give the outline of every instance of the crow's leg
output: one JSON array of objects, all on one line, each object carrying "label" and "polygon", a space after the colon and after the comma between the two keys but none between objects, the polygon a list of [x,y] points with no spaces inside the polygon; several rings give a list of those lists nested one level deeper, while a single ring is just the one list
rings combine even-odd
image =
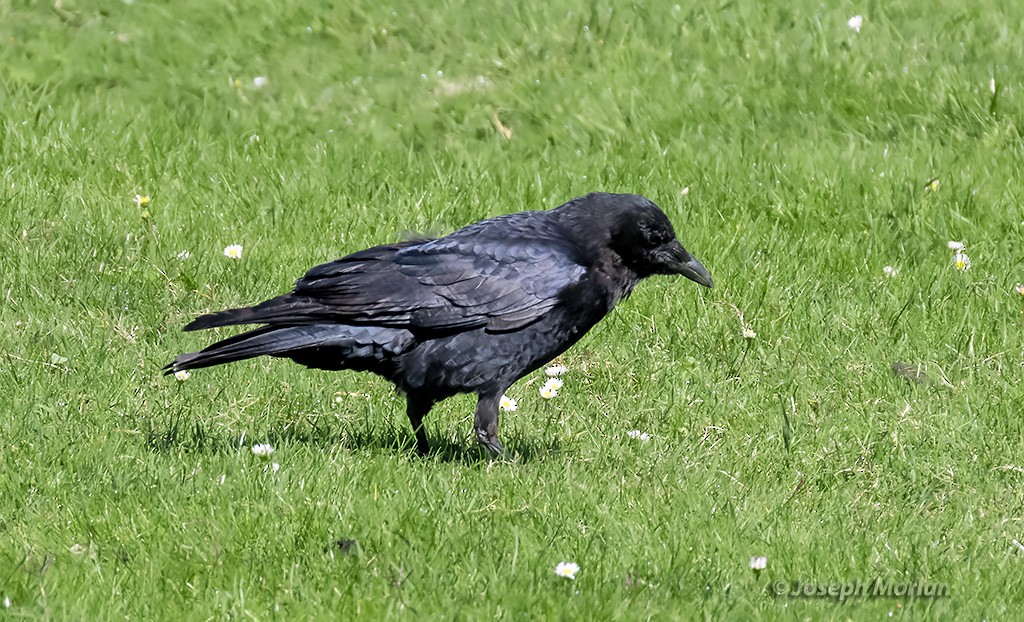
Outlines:
[{"label": "crow's leg", "polygon": [[425,456],[429,450],[429,446],[423,425],[423,418],[429,411],[432,408],[433,402],[411,394],[407,396],[407,414],[413,429],[416,438],[418,455]]},{"label": "crow's leg", "polygon": [[498,409],[500,401],[501,393],[495,395],[480,395],[475,413],[475,432],[480,443],[492,453],[499,456],[504,455],[504,450],[498,438]]}]

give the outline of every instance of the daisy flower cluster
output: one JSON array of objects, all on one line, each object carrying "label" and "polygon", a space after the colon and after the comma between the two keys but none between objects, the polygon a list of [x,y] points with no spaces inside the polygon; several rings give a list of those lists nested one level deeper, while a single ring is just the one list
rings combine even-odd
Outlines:
[{"label": "daisy flower cluster", "polygon": [[[547,377],[546,381],[539,391],[540,396],[546,399],[552,399],[558,395],[558,391],[565,383],[558,377],[566,373],[568,369],[564,364],[556,364],[545,368],[544,372]],[[499,408],[503,411],[510,412],[514,412],[518,410],[518,401],[510,396],[502,394],[499,403]]]},{"label": "daisy flower cluster", "polygon": [[[229,244],[223,250],[223,255],[230,259],[238,260],[242,258],[243,254],[243,246],[239,244]],[[148,208],[152,202],[151,196],[144,194],[135,194],[132,200],[138,207],[143,209],[143,215],[148,215]],[[180,261],[184,262],[190,258],[191,254],[189,250],[182,250],[176,254],[176,258]],[[266,78],[258,77],[253,81],[255,83],[262,79],[264,83],[255,85],[259,88],[264,85]]]},{"label": "daisy flower cluster", "polygon": [[246,95],[246,91],[257,91],[266,88],[270,83],[270,78],[264,75],[254,76],[250,81],[245,82],[241,79],[230,76],[228,76],[228,85],[242,101],[247,102],[250,101]]},{"label": "daisy flower cluster", "polygon": [[551,399],[557,396],[564,383],[561,379],[557,378],[551,377],[544,384],[539,391],[541,397],[545,399]]},{"label": "daisy flower cluster", "polygon": [[[951,265],[956,271],[965,272],[971,269],[972,265],[971,257],[967,253],[966,244],[961,241],[951,240],[947,242],[947,249],[952,253],[951,258]],[[883,274],[887,277],[896,277],[899,273],[899,269],[888,265],[883,268]],[[1019,284],[1014,288],[1019,294],[1024,295],[1024,285]]]}]

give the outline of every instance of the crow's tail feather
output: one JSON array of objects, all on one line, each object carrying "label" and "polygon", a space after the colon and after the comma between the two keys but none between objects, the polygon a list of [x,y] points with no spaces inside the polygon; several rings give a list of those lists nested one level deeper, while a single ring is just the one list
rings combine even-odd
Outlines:
[{"label": "crow's tail feather", "polygon": [[321,322],[330,317],[330,311],[321,303],[287,294],[273,298],[255,306],[225,310],[200,316],[185,326],[183,331],[193,331],[218,327],[248,324],[267,324],[288,325],[311,324]]},{"label": "crow's tail feather", "polygon": [[407,330],[359,326],[311,324],[291,326],[266,326],[245,332],[215,343],[200,351],[180,355],[164,368],[165,375],[180,371],[208,367],[261,356],[287,357],[309,367],[333,370],[347,369],[372,370],[408,348],[413,342],[413,335]]},{"label": "crow's tail feather", "polygon": [[164,368],[165,375],[184,370],[197,369],[267,355],[280,354],[289,350],[315,345],[316,340],[310,338],[309,331],[296,330],[310,327],[280,327],[268,326],[245,332],[215,343],[198,352],[182,354]]}]

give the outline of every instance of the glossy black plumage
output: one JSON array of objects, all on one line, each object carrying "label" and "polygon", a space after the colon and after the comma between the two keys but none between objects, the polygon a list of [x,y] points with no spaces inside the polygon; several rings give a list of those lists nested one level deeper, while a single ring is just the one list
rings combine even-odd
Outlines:
[{"label": "glossy black plumage", "polygon": [[512,383],[564,352],[625,297],[640,280],[654,274],[681,274],[711,288],[708,272],[680,246],[668,218],[652,202],[640,196],[593,193],[548,211],[515,213],[475,223],[442,238],[373,247],[310,269],[289,293],[250,307],[203,315],[184,328],[192,330],[240,324],[263,324],[258,328],[216,343],[199,352],[180,355],[166,368],[167,374],[265,355],[289,358],[308,367],[333,370],[348,369],[374,372],[392,381],[407,397],[407,410],[421,454],[429,449],[421,419],[436,402],[460,392],[478,393],[475,426],[478,439],[493,453],[503,452],[498,436],[498,400]]}]

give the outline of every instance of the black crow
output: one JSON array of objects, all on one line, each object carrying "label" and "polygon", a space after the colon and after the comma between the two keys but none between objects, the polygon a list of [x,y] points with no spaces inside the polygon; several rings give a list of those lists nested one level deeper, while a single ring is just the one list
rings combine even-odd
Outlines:
[{"label": "black crow", "polygon": [[708,272],[678,241],[669,219],[653,202],[639,195],[592,193],[551,210],[515,213],[471,224],[445,237],[376,246],[310,269],[296,284],[292,292],[253,306],[204,315],[185,326],[186,331],[241,324],[263,324],[258,328],[220,341],[198,352],[180,355],[165,368],[167,374],[266,355],[286,358],[316,369],[371,371],[393,382],[407,397],[407,411],[421,455],[429,450],[422,420],[435,403],[460,392],[478,394],[474,423],[478,440],[494,454],[504,453],[498,437],[499,399],[514,382],[563,353],[626,297],[640,280],[655,274],[680,274],[706,287],[714,286]]}]

